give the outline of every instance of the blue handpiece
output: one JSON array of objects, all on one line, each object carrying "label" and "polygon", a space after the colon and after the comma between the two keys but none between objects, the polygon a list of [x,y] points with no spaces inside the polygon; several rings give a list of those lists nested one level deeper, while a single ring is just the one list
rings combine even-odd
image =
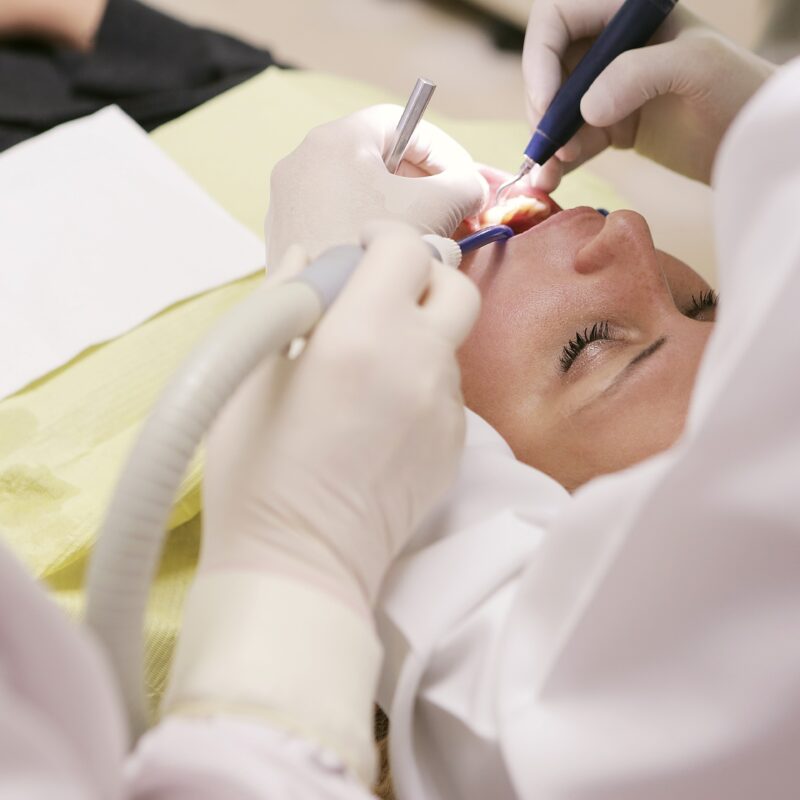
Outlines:
[{"label": "blue handpiece", "polygon": [[626,51],[644,46],[651,38],[673,9],[678,0],[626,0],[614,17],[559,90],[542,118],[525,151],[525,156],[536,164],[543,165],[564,145],[573,137],[584,123],[580,108],[581,100],[593,83],[609,64]]}]

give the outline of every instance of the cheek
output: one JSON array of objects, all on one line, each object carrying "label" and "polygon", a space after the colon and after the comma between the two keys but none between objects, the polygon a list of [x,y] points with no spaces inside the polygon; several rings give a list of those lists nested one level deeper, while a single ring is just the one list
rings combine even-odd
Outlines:
[{"label": "cheek", "polygon": [[540,325],[545,317],[541,310],[542,302],[518,290],[504,296],[503,302],[498,302],[495,296],[492,302],[484,302],[478,321],[457,354],[462,376],[462,389],[466,405],[481,416],[494,427],[508,440],[507,429],[517,430],[520,418],[529,418],[545,397],[550,372],[553,368],[542,349]]},{"label": "cheek", "polygon": [[458,359],[461,370],[462,388],[465,404],[497,429],[512,412],[519,399],[515,386],[515,380],[518,376],[515,363],[517,354],[507,345],[508,339],[503,330],[504,322],[490,307],[483,311],[470,335],[458,352]]},{"label": "cheek", "polygon": [[516,441],[509,442],[520,459],[552,476],[570,490],[574,490],[593,478],[627,468],[671,447],[683,433],[699,363],[712,326],[688,321],[683,332],[676,333],[673,343],[673,357],[650,369],[618,398],[611,398],[608,403],[569,417],[560,416],[555,413],[537,418],[538,425],[529,427],[524,433],[517,429],[513,432]]},{"label": "cheek", "polygon": [[681,308],[689,305],[692,295],[699,294],[711,288],[707,281],[685,263],[662,251],[657,251],[657,257],[659,261],[659,265],[665,277],[675,302]]},{"label": "cheek", "polygon": [[684,427],[688,406],[689,390],[684,395],[674,386],[669,396],[663,395],[655,402],[637,404],[619,412],[585,415],[580,418],[554,418],[552,425],[527,432],[523,448],[513,448],[520,459],[532,466],[545,472],[572,491],[596,477],[622,470],[669,448],[679,437]]},{"label": "cheek", "polygon": [[565,288],[521,254],[506,248],[490,246],[467,259],[462,271],[479,287],[482,298],[481,312],[477,322],[458,354],[462,375],[462,387],[467,405],[496,427],[502,422],[518,415],[520,407],[528,408],[542,393],[555,363],[550,361],[552,347],[546,344],[544,334],[554,328],[565,304]]},{"label": "cheek", "polygon": [[632,404],[624,414],[612,415],[596,428],[594,437],[588,432],[594,450],[592,458],[587,458],[582,483],[596,476],[621,470],[640,462],[669,448],[678,440],[685,426],[692,386],[691,382],[677,379],[661,392],[656,391],[646,400]]}]

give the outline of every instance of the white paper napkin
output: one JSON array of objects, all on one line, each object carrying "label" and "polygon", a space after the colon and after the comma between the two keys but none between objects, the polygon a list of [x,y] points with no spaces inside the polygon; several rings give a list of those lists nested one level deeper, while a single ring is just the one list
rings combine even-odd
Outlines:
[{"label": "white paper napkin", "polygon": [[87,347],[117,337],[172,304],[257,271],[263,264],[263,246],[259,239],[219,206],[173,162],[118,108],[110,107],[90,116],[61,126],[0,154],[0,399],[72,359]]}]

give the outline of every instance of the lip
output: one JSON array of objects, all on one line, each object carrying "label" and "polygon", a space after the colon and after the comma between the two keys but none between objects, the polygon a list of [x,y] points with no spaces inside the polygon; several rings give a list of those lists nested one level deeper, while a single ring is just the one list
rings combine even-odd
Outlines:
[{"label": "lip", "polygon": [[572,220],[582,216],[590,214],[605,219],[593,208],[589,206],[580,206],[571,209],[560,211],[551,215],[528,230],[521,233],[514,237],[516,239],[521,239],[535,232],[540,233],[546,228],[551,228],[560,225],[568,224]]},{"label": "lip", "polygon": [[[517,264],[517,269],[524,270],[538,258],[543,249],[548,252],[548,240],[553,239],[558,251],[558,263],[565,268],[574,268],[578,254],[583,247],[596,236],[605,224],[606,219],[593,208],[588,206],[581,206],[566,210],[561,210],[527,230],[502,241],[495,242],[465,255],[460,269],[477,284],[485,299],[492,293],[495,281],[500,277],[501,284],[515,273],[500,269],[506,259]],[[549,236],[547,226],[567,226],[560,230],[553,229],[554,237]],[[537,238],[538,232],[544,232],[545,236]],[[589,224],[590,214],[595,224]]]},{"label": "lip", "polygon": [[[540,190],[528,188],[524,191],[513,195],[500,205],[491,207],[481,212],[476,218],[469,220],[469,233],[473,233],[483,228],[501,224],[511,227],[517,236],[536,226],[549,217],[562,211],[561,207],[550,197]],[[533,201],[539,208],[526,209],[526,201]]]}]

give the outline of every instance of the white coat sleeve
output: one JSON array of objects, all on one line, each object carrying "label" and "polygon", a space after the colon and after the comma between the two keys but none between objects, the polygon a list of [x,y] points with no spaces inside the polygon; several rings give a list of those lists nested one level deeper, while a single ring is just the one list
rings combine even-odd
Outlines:
[{"label": "white coat sleeve", "polygon": [[[391,574],[380,622],[390,660],[381,695],[391,712],[393,768],[401,796],[435,798],[511,797],[554,800],[736,800],[796,798],[800,777],[800,337],[797,322],[800,305],[800,61],[780,71],[746,108],[724,141],[715,176],[721,301],[717,324],[702,364],[684,436],[670,451],[627,471],[592,482],[566,503],[544,500],[551,513],[528,517],[529,551],[508,534],[502,511],[470,522],[452,509],[441,514],[437,529]],[[512,506],[548,490],[540,477],[531,476],[527,490],[521,480]],[[487,474],[484,487],[462,485],[463,492],[505,493],[504,475]],[[464,471],[479,470],[481,451],[470,449]],[[446,542],[461,543],[461,553],[447,552]]]},{"label": "white coat sleeve", "polygon": [[[333,753],[275,726],[231,716],[167,719],[142,739],[133,755],[127,757],[122,713],[110,675],[91,638],[70,623],[1,545],[0,548],[0,741],[0,798],[35,800],[253,800],[367,800],[372,797]],[[315,686],[306,687],[312,697]]]},{"label": "white coat sleeve", "polygon": [[118,800],[125,749],[125,735],[115,693],[105,667],[88,636],[71,624],[26,573],[9,551],[0,543],[0,798],[24,798],[28,800]]},{"label": "white coat sleeve", "polygon": [[144,737],[126,766],[126,800],[293,800],[374,800],[374,796],[355,778],[336,754],[279,728],[251,719],[228,716],[197,718],[174,716],[165,720]]}]

